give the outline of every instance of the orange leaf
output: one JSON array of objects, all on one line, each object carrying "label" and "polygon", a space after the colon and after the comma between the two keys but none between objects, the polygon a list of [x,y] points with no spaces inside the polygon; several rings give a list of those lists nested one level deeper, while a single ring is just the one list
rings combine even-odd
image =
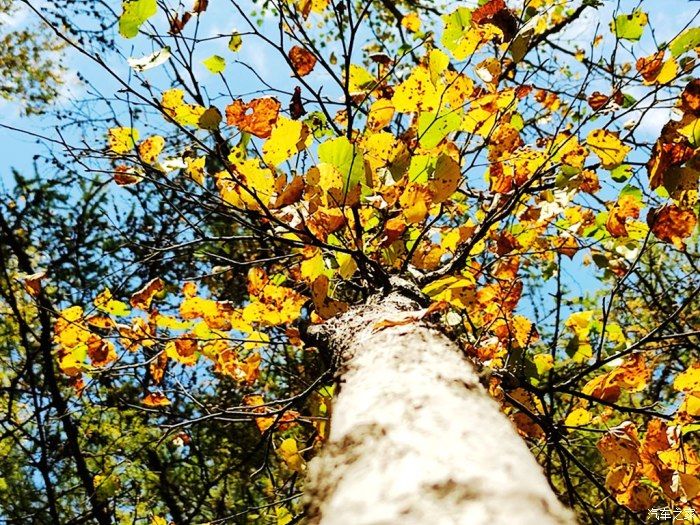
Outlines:
[{"label": "orange leaf", "polygon": [[657,238],[665,242],[673,244],[677,249],[681,250],[685,249],[684,239],[690,236],[693,232],[697,223],[697,217],[692,209],[684,209],[679,207],[674,204],[670,204],[661,208],[651,210],[648,216],[647,221],[652,231]]},{"label": "orange leaf", "polygon": [[628,236],[626,224],[628,218],[638,219],[641,209],[641,204],[638,199],[631,195],[623,195],[613,206],[609,213],[608,219],[606,223],[606,227],[609,233],[614,237],[624,237]]},{"label": "orange leaf", "polygon": [[272,129],[278,118],[279,112],[281,105],[276,99],[271,98],[264,98],[254,99],[248,103],[244,103],[241,99],[236,100],[230,105],[226,109],[227,124],[236,126],[242,131],[252,134],[260,138],[268,138],[272,131]]},{"label": "orange leaf", "polygon": [[132,307],[144,310],[149,310],[153,297],[158,293],[164,289],[164,282],[159,278],[155,278],[150,281],[139,290],[132,295],[130,299],[130,303]]},{"label": "orange leaf", "polygon": [[160,393],[150,393],[141,401],[144,405],[152,407],[165,406],[170,405],[171,403],[164,394]]},{"label": "orange leaf", "polygon": [[640,442],[637,436],[637,430],[635,426],[632,422],[626,421],[620,425],[609,430],[597,443],[597,447],[608,464],[612,466],[624,464],[635,464],[640,462],[640,457],[639,452]]}]

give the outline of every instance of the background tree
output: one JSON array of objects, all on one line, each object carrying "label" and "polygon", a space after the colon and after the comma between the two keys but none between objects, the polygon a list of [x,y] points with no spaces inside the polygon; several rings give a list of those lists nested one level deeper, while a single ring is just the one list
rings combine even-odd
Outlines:
[{"label": "background tree", "polygon": [[[481,369],[481,379],[540,459],[553,488],[589,522],[644,521],[647,509],[664,504],[689,512],[696,504],[698,459],[694,448],[697,332],[691,313],[697,290],[696,258],[688,247],[697,223],[696,119],[698,107],[693,55],[700,39],[691,22],[660,39],[644,5],[617,7],[584,50],[570,34],[599,4],[535,1],[509,6],[494,0],[477,7],[440,8],[409,2],[265,2],[255,14],[234,1],[223,8],[202,0],[189,7],[139,0],[122,4],[120,35],[150,45],[130,61],[130,75],[52,25],[57,35],[95,63],[117,88],[114,100],[105,98],[115,117],[105,146],[73,150],[86,168],[111,174],[126,201],[143,205],[126,223],[151,222],[151,227],[123,229],[119,235],[134,252],[134,273],[119,272],[122,281],[61,312],[55,326],[58,365],[75,383],[85,376],[84,396],[101,381],[107,393],[137,387],[146,414],[174,435],[212,424],[262,436],[251,459],[274,479],[269,501],[247,503],[283,523],[298,519],[296,481],[321,443],[328,442],[310,477],[307,509],[311,522],[372,522],[379,514],[422,522],[440,512],[454,519],[569,522],[514,434],[483,393],[470,363]],[[677,114],[656,138],[645,131],[646,114],[674,107]],[[143,516],[117,489],[108,491],[108,512]],[[271,71],[236,58],[248,46],[263,46]],[[330,435],[327,421],[333,373],[341,382]],[[102,464],[95,485],[108,488],[113,465]],[[688,268],[650,264],[648,257],[677,261],[682,253]],[[223,498],[219,506],[235,521],[239,500]],[[227,20],[231,32],[206,31],[208,20]],[[657,292],[667,282],[683,282],[674,295]],[[177,522],[196,518],[177,516],[178,504],[162,510]],[[288,85],[278,78],[283,67],[294,76]],[[224,477],[245,471],[235,466]],[[153,507],[154,521],[165,514]]]}]

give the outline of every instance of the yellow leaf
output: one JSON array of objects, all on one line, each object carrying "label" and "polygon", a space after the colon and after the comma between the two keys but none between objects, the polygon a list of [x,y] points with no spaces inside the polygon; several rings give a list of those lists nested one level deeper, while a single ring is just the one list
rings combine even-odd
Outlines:
[{"label": "yellow leaf", "polygon": [[154,317],[156,325],[161,328],[164,328],[176,330],[184,330],[190,328],[192,324],[188,322],[179,320],[172,316],[164,315],[159,313]]},{"label": "yellow leaf", "polygon": [[551,354],[538,354],[533,357],[533,361],[537,369],[538,376],[541,376],[545,374],[553,368],[553,364],[554,360]]},{"label": "yellow leaf", "polygon": [[143,162],[150,165],[155,163],[165,144],[165,139],[157,134],[144,140],[138,147],[139,155]]},{"label": "yellow leaf", "polygon": [[296,9],[300,12],[305,20],[311,12],[318,13],[322,13],[327,7],[330,1],[331,0],[287,0],[288,3],[295,5]]},{"label": "yellow leaf", "polygon": [[694,364],[683,372],[679,373],[674,380],[674,387],[676,390],[688,392],[700,392],[700,364]]},{"label": "yellow leaf", "polygon": [[572,313],[565,322],[565,326],[573,330],[578,337],[582,340],[587,339],[592,319],[595,312],[592,310]]},{"label": "yellow leaf", "polygon": [[613,169],[622,164],[631,148],[623,144],[619,139],[617,134],[602,129],[598,129],[590,132],[587,138],[587,144],[591,151],[599,157],[603,168],[608,169]]},{"label": "yellow leaf", "polygon": [[117,154],[122,154],[130,152],[135,146],[135,142],[139,139],[139,134],[138,130],[128,127],[116,127],[108,130],[108,146],[110,151]]},{"label": "yellow leaf", "polygon": [[451,13],[442,16],[444,27],[441,42],[452,54],[458,60],[463,60],[472,54],[483,44],[498,35],[501,35],[501,31],[495,26],[491,24],[486,24],[482,26],[476,27],[472,25],[472,13],[467,7],[460,7]]},{"label": "yellow leaf", "polygon": [[700,393],[697,395],[693,393],[687,393],[683,402],[679,409],[679,413],[683,413],[693,417],[700,417]]},{"label": "yellow leaf", "polygon": [[[264,206],[268,205],[276,191],[274,173],[268,168],[262,167],[258,159],[253,159],[241,161],[229,157],[236,174],[236,180],[229,171],[217,173],[217,185],[224,201],[238,208],[259,209],[258,197]],[[241,187],[241,182],[245,187]]]},{"label": "yellow leaf", "polygon": [[423,185],[412,183],[406,187],[399,200],[404,215],[408,224],[418,223],[424,220],[428,214],[431,197],[429,189]]},{"label": "yellow leaf", "polygon": [[126,316],[130,314],[129,306],[124,302],[112,299],[111,291],[107,288],[94,299],[94,303],[98,310],[111,315],[120,316]]},{"label": "yellow leaf", "polygon": [[396,111],[406,113],[421,111],[419,112],[437,113],[443,104],[440,95],[431,81],[431,76],[427,67],[421,65],[415,67],[407,79],[395,88],[394,94],[392,100]]},{"label": "yellow leaf", "polygon": [[245,338],[244,349],[249,350],[256,349],[269,344],[270,340],[269,336],[265,333],[256,331],[249,333]]},{"label": "yellow leaf", "polygon": [[186,171],[187,175],[191,177],[194,181],[203,186],[205,179],[205,171],[206,157],[202,156],[204,157],[192,158],[189,157],[185,158],[186,167]]},{"label": "yellow leaf", "polygon": [[59,359],[59,366],[63,373],[71,377],[79,375],[85,367],[84,361],[87,354],[87,345],[83,344],[73,349],[75,350]]},{"label": "yellow leaf", "polygon": [[[293,518],[291,514],[286,508],[282,507],[277,507],[275,511],[276,521],[277,519],[277,525],[288,525],[292,522]],[[311,1],[309,0],[302,0],[305,1]]]},{"label": "yellow leaf", "polygon": [[434,302],[444,301],[461,309],[466,309],[475,299],[475,288],[476,282],[472,274],[467,273],[457,276],[447,276],[435,281],[424,287],[422,291],[431,298]]},{"label": "yellow leaf", "polygon": [[395,110],[393,102],[388,99],[379,99],[374,102],[370,108],[367,120],[367,126],[370,130],[377,131],[389,125],[394,115]]},{"label": "yellow leaf", "polygon": [[488,137],[496,126],[498,118],[506,110],[510,111],[515,109],[516,101],[515,91],[509,88],[498,93],[488,94],[480,97],[471,102],[468,112],[464,116],[461,126],[462,129],[471,133],[475,133],[483,137]]},{"label": "yellow leaf", "polygon": [[289,469],[297,472],[301,472],[305,469],[305,464],[304,460],[298,452],[297,443],[294,438],[286,438],[280,445],[277,450],[277,452],[280,457],[285,463]]},{"label": "yellow leaf", "polygon": [[313,282],[316,278],[325,273],[326,268],[322,252],[320,249],[314,249],[311,256],[306,256],[300,265],[301,276],[309,282]]},{"label": "yellow leaf", "polygon": [[350,94],[361,94],[374,88],[376,84],[376,77],[364,68],[358,65],[352,64],[349,68],[348,90]]},{"label": "yellow leaf", "polygon": [[584,166],[585,160],[589,153],[586,147],[582,146],[575,135],[569,135],[559,134],[554,141],[551,149],[555,152],[554,160],[560,162],[564,165],[575,169],[572,171],[580,171]]},{"label": "yellow leaf", "polygon": [[344,302],[332,298],[329,293],[329,280],[327,276],[321,274],[312,284],[311,289],[311,293],[316,313],[323,319],[328,319],[347,311],[348,305]]},{"label": "yellow leaf", "polygon": [[263,157],[265,162],[269,165],[276,166],[287,160],[304,149],[310,144],[312,137],[307,126],[300,121],[293,120],[280,116],[272,130],[270,137],[263,145]]},{"label": "yellow leaf", "polygon": [[343,279],[349,279],[354,274],[357,269],[357,265],[354,258],[351,254],[345,253],[337,253],[335,257],[337,262],[339,266],[338,271],[339,276]]},{"label": "yellow leaf", "polygon": [[566,418],[564,424],[570,427],[578,427],[583,426],[587,424],[591,421],[592,417],[589,411],[583,408],[575,408]]},{"label": "yellow leaf", "polygon": [[669,83],[675,79],[678,74],[678,64],[674,58],[669,58],[663,65],[658,75],[655,80],[655,83],[660,84],[665,84]]},{"label": "yellow leaf", "polygon": [[429,54],[429,67],[431,82],[435,85],[439,77],[445,70],[449,64],[449,57],[441,51],[437,49],[432,49]]},{"label": "yellow leaf", "polygon": [[163,111],[168,117],[177,123],[184,126],[197,126],[201,117],[206,109],[201,106],[184,103],[184,92],[179,89],[171,89],[163,92],[161,104]]},{"label": "yellow leaf", "polygon": [[216,74],[221,73],[225,70],[226,66],[226,62],[224,58],[218,55],[212,55],[206,59],[202,62],[209,72]]},{"label": "yellow leaf", "polygon": [[413,33],[419,31],[421,26],[421,22],[420,18],[418,14],[414,12],[410,12],[403,17],[401,21],[401,25],[409,31]]}]

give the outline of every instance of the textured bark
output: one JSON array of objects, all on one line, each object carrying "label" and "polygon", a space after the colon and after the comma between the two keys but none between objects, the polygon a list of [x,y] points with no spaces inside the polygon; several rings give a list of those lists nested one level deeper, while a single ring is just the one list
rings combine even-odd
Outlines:
[{"label": "textured bark", "polygon": [[538,525],[575,523],[573,514],[562,506],[550,488],[539,466],[513,427],[481,385],[472,365],[449,339],[420,321],[378,330],[373,326],[380,321],[405,317],[407,311],[419,309],[416,303],[396,293],[381,299],[375,298],[367,304],[317,328],[317,334],[338,357],[339,391],[333,407],[333,417],[329,439],[321,453],[310,464],[306,493],[309,522],[314,525],[483,524]]}]

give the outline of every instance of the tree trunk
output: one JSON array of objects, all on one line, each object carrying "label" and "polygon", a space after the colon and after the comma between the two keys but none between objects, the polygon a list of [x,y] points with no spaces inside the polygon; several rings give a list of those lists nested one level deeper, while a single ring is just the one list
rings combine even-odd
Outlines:
[{"label": "tree trunk", "polygon": [[403,318],[420,307],[407,297],[395,293],[382,298],[374,297],[364,306],[312,329],[312,335],[336,356],[339,387],[333,407],[333,416],[329,438],[319,456],[311,461],[306,489],[308,522],[314,525],[410,525],[493,524],[526,525],[574,524],[575,518],[557,499],[527,446],[481,385],[473,366],[449,339],[419,320],[403,325],[377,329],[375,323]]}]

